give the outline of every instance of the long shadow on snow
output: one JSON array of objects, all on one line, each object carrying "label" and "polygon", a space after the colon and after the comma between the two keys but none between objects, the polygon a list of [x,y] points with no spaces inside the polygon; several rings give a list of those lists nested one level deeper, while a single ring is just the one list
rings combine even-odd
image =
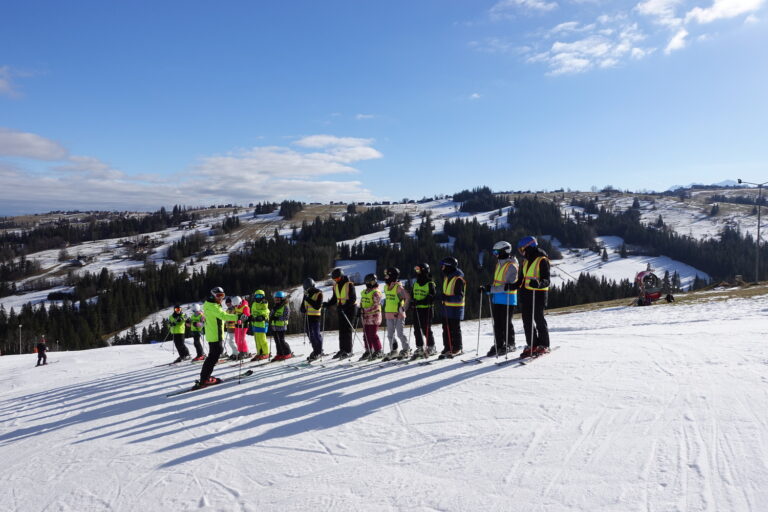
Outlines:
[{"label": "long shadow on snow", "polygon": [[[482,367],[450,376],[409,389],[393,392],[393,390],[429,377],[452,372],[462,366],[451,365],[436,368],[433,372],[413,374],[395,381],[388,381],[373,387],[369,387],[347,394],[338,391],[318,396],[314,402],[295,407],[245,423],[229,429],[179,442],[162,449],[161,452],[184,448],[219,436],[263,427],[271,423],[285,422],[284,423],[258,435],[223,445],[214,446],[170,460],[159,467],[164,468],[214,455],[226,450],[244,447],[266,441],[293,436],[307,431],[327,429],[358,420],[379,410],[397,403],[437,391],[498,369],[495,365]],[[263,396],[264,404],[253,404],[249,406],[253,413],[263,412],[265,403],[270,408],[285,407],[300,401],[305,402],[313,393],[306,393],[303,397],[291,399],[291,388],[272,389],[268,396]],[[344,406],[346,402],[362,400],[360,404]],[[384,395],[366,400],[366,398],[379,393]],[[246,408],[236,416],[249,414]],[[223,417],[215,421],[224,421]]]}]

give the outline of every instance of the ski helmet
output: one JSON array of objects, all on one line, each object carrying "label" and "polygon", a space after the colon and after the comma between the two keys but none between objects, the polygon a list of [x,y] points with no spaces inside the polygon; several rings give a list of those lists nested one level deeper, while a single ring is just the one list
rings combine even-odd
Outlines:
[{"label": "ski helmet", "polygon": [[256,290],[253,294],[253,297],[256,302],[261,302],[263,301],[265,297],[265,293],[264,291],[259,289],[260,290]]},{"label": "ski helmet", "polygon": [[315,287],[316,285],[315,281],[311,278],[305,278],[303,282],[303,289],[306,291]]},{"label": "ski helmet", "polygon": [[239,306],[242,302],[242,301],[241,297],[237,296],[236,296],[232,298],[232,305],[235,306]]},{"label": "ski helmet", "polygon": [[493,247],[493,254],[500,258],[505,258],[509,257],[512,247],[510,243],[505,241],[500,241],[495,243]]},{"label": "ski helmet", "polygon": [[212,296],[216,297],[218,296],[222,297],[226,294],[225,293],[222,287],[214,287],[210,292]]},{"label": "ski helmet", "polygon": [[425,263],[420,263],[414,266],[414,271],[418,274],[422,274],[426,276],[430,276],[430,268],[429,264]]},{"label": "ski helmet", "polygon": [[385,269],[384,273],[386,278],[393,280],[393,281],[398,279],[400,274],[400,272],[398,268],[394,267],[390,267],[386,269]]},{"label": "ski helmet", "polygon": [[331,272],[331,278],[335,280],[338,279],[342,278],[344,275],[344,273],[342,269],[337,267]]},{"label": "ski helmet", "polygon": [[192,308],[193,312],[197,313],[201,311],[201,309],[202,309],[200,304],[194,304]]},{"label": "ski helmet", "polygon": [[179,310],[179,312],[182,308],[182,306],[178,304],[176,304],[173,309],[175,310]]},{"label": "ski helmet", "polygon": [[530,246],[536,248],[538,245],[536,238],[532,236],[527,236],[520,239],[517,244],[518,251],[522,254],[524,253],[526,248]]},{"label": "ski helmet", "polygon": [[442,259],[440,263],[441,267],[445,267],[449,269],[450,270],[455,270],[458,266],[458,262],[456,258],[454,257],[446,257]]},{"label": "ski helmet", "polygon": [[283,291],[276,291],[273,295],[274,298],[277,299],[281,299],[281,300],[286,298],[286,293]]},{"label": "ski helmet", "polygon": [[374,273],[370,273],[365,276],[364,281],[365,284],[372,287],[376,286],[378,283],[377,275]]}]

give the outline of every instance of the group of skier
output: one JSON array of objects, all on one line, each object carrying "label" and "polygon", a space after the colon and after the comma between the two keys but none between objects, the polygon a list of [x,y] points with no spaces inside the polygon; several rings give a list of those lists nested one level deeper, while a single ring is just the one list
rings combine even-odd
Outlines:
[{"label": "group of skier", "polygon": [[[330,272],[334,283],[331,297],[327,301],[312,278],[305,278],[300,309],[304,319],[304,330],[313,348],[307,359],[311,362],[323,356],[323,316],[326,309],[335,307],[338,320],[339,350],[331,357],[345,360],[353,355],[353,334],[362,319],[364,352],[359,360],[383,360],[428,357],[437,353],[432,327],[435,304],[441,309],[443,346],[439,358],[450,358],[463,353],[462,324],[468,285],[455,257],[447,257],[439,262],[443,280],[439,288],[434,280],[427,262],[414,265],[415,278],[409,293],[400,280],[400,271],[392,266],[384,271],[384,287],[381,291],[376,274],[366,274],[359,303],[354,285],[339,267]],[[512,245],[503,240],[492,247],[497,260],[492,282],[478,287],[481,303],[487,295],[491,307],[495,343],[487,356],[501,355],[516,349],[513,321],[514,307],[520,308],[527,345],[519,357],[537,356],[549,352],[549,334],[544,314],[550,277],[549,259],[534,237],[526,236],[517,243],[521,264],[515,258]],[[254,291],[251,307],[242,297],[231,297],[223,307],[225,292],[217,286],[203,304],[200,318],[186,320],[194,335],[193,327],[203,330],[209,346],[197,385],[204,386],[218,383],[212,372],[222,353],[226,332],[231,329],[235,339],[230,351],[236,360],[248,352],[244,334],[250,330],[256,341],[257,352],[253,360],[266,359],[270,356],[266,336],[268,328],[274,335],[277,351],[274,361],[294,357],[284,337],[290,312],[284,291],[274,293],[274,309],[271,314],[263,290]],[[415,333],[415,351],[405,333],[405,321],[410,310]],[[383,319],[390,350],[385,352],[378,334]],[[194,338],[198,361],[203,358],[198,337]],[[186,349],[177,343],[181,360]],[[180,306],[172,316],[180,312]]]}]

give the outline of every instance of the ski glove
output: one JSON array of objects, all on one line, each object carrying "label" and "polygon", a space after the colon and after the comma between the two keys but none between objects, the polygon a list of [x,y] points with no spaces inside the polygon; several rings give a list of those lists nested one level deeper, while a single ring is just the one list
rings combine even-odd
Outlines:
[{"label": "ski glove", "polygon": [[542,286],[541,285],[538,279],[532,278],[534,279],[530,279],[528,285],[532,288],[539,288]]},{"label": "ski glove", "polygon": [[265,317],[262,315],[260,315],[255,317],[255,321],[259,322],[263,322],[265,321]]},{"label": "ski glove", "polygon": [[482,294],[483,293],[490,293],[491,291],[491,285],[483,285],[478,288],[478,292]]},{"label": "ski glove", "polygon": [[516,289],[514,285],[514,283],[505,283],[504,288],[505,291],[511,291]]},{"label": "ski glove", "polygon": [[240,321],[245,322],[249,320],[249,316],[245,314],[242,314],[240,317]]}]

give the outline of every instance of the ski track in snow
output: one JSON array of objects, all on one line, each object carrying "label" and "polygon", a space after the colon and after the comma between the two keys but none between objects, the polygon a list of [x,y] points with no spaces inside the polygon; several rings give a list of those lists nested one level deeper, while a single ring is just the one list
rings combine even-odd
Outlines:
[{"label": "ski track in snow", "polygon": [[[563,348],[529,366],[495,366],[492,359],[474,365],[445,360],[428,366],[413,364],[384,367],[325,361],[325,367],[293,368],[289,365],[257,367],[252,378],[170,398],[164,394],[190,384],[200,372],[200,364],[152,367],[173,358],[168,345],[124,346],[78,352],[50,352],[49,359],[60,364],[34,369],[32,356],[0,357],[0,449],[3,455],[6,492],[0,510],[90,511],[177,510],[335,510],[705,511],[768,510],[768,400],[767,295],[749,299],[622,308],[549,316],[553,342]],[[474,350],[479,327],[481,355],[491,344],[489,320],[464,322],[465,347]],[[240,366],[224,362],[215,369],[218,376],[237,375]],[[295,352],[306,352],[300,335],[290,338]],[[337,347],[336,333],[326,333],[326,350]],[[519,316],[514,317],[518,337],[522,331]]]}]

